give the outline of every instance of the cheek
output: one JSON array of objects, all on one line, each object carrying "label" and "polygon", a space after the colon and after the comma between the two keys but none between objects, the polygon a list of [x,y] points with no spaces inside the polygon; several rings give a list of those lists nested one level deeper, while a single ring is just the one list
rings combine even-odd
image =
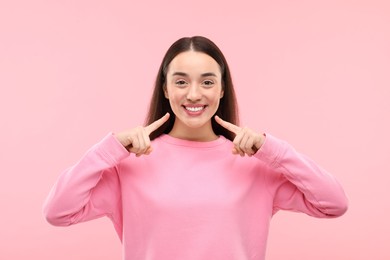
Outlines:
[{"label": "cheek", "polygon": [[181,106],[182,102],[181,102],[182,100],[180,96],[175,94],[176,93],[170,93],[169,98],[169,102],[172,109],[179,108]]},{"label": "cheek", "polygon": [[212,103],[216,105],[217,106],[219,105],[221,97],[222,97],[222,93],[219,91],[217,91],[211,95],[209,100],[212,100]]},{"label": "cheek", "polygon": [[208,99],[210,100],[209,104],[209,108],[211,113],[215,113],[218,109],[220,104],[220,99],[216,97],[212,97],[214,98],[212,100]]},{"label": "cheek", "polygon": [[215,100],[215,110],[217,110],[219,106],[220,102],[220,99],[219,98]]},{"label": "cheek", "polygon": [[175,98],[175,93],[168,85],[164,91],[165,98],[167,98],[172,105],[172,102]]}]

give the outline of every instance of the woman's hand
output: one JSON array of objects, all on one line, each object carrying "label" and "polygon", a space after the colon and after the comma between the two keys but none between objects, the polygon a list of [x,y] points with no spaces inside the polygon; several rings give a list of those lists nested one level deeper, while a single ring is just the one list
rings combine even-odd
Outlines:
[{"label": "woman's hand", "polygon": [[161,126],[169,119],[170,115],[171,114],[167,113],[165,115],[151,124],[145,127],[139,126],[129,130],[114,135],[120,143],[131,153],[134,153],[138,157],[142,155],[147,155],[151,153],[152,149],[150,140],[149,136],[152,132],[156,130]]},{"label": "woman's hand", "polygon": [[265,134],[260,134],[246,127],[242,128],[235,125],[229,122],[222,120],[220,117],[216,116],[215,117],[216,122],[226,129],[234,133],[236,136],[233,141],[234,146],[233,151],[232,149],[233,154],[239,154],[241,157],[246,155],[251,156],[255,154],[261,147],[265,140]]}]

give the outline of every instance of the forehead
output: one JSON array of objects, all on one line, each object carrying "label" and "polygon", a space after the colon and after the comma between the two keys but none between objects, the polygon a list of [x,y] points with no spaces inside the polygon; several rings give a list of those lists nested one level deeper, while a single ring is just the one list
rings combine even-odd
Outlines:
[{"label": "forehead", "polygon": [[190,75],[201,74],[212,72],[216,74],[216,75],[220,75],[220,67],[218,63],[210,56],[206,54],[201,52],[191,51],[187,51],[179,54],[173,59],[169,65],[167,74],[170,75],[176,72],[182,72],[186,73]]}]

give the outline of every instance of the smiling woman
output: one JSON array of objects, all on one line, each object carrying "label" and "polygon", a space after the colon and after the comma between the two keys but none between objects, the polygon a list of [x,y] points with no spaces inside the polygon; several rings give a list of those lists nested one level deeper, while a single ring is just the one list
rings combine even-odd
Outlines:
[{"label": "smiling woman", "polygon": [[287,143],[269,134],[258,133],[248,128],[239,127],[235,95],[228,65],[222,53],[214,43],[205,37],[181,38],[171,46],[164,58],[158,73],[146,125],[106,136],[103,140],[90,149],[80,161],[61,175],[47,199],[44,209],[47,220],[54,225],[69,225],[104,216],[110,217],[123,244],[124,259],[174,260],[179,259],[194,260],[205,259],[264,260],[270,219],[279,210],[299,211],[315,217],[328,218],[340,216],[346,211],[348,202],[342,188],[335,178],[307,157],[299,153]]},{"label": "smiling woman", "polygon": [[[147,118],[146,125],[150,124],[161,117],[166,113],[170,113],[171,117],[166,123],[150,135],[151,141],[163,133],[168,133],[174,126],[176,115],[171,107],[172,103],[168,96],[168,87],[174,91],[173,85],[181,86],[187,90],[200,90],[200,86],[206,90],[208,85],[212,90],[207,92],[216,91],[220,91],[219,103],[215,114],[234,124],[239,124],[237,101],[228,64],[221,50],[211,41],[204,37],[197,36],[189,38],[182,38],[175,42],[168,50],[164,57],[158,72]],[[210,116],[211,125],[214,133],[218,135],[222,135],[231,140],[235,138],[234,134],[221,126]],[[191,103],[195,103],[199,101],[192,100]],[[195,136],[190,137],[195,139]],[[195,93],[188,93],[191,95]]]}]

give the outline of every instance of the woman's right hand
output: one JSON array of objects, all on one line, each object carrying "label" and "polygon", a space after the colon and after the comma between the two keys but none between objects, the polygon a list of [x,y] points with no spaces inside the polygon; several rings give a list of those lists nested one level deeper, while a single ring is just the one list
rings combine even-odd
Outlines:
[{"label": "woman's right hand", "polygon": [[142,155],[147,155],[151,153],[152,149],[150,140],[149,136],[152,132],[156,130],[161,126],[169,119],[170,115],[168,112],[164,116],[149,125],[145,127],[141,126],[136,127],[132,129],[115,134],[115,136],[120,143],[131,153],[134,153],[138,157]]}]

